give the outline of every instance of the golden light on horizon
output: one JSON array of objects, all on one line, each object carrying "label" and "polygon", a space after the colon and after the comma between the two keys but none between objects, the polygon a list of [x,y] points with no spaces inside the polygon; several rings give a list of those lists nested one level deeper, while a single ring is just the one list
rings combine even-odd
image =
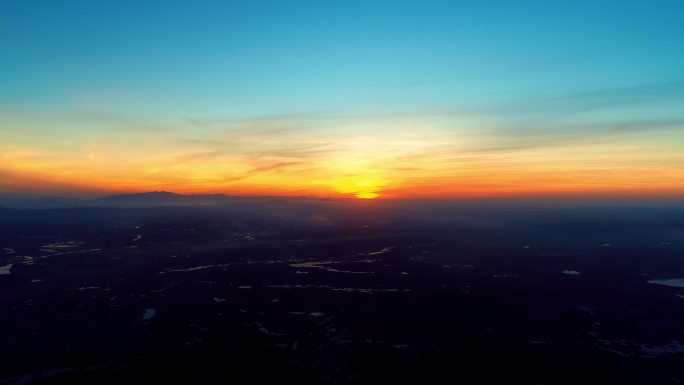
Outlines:
[{"label": "golden light on horizon", "polygon": [[684,161],[684,155],[678,143],[664,143],[648,136],[634,136],[629,140],[606,143],[570,143],[524,148],[479,148],[480,143],[464,134],[458,137],[445,135],[436,128],[402,136],[377,129],[373,134],[363,135],[333,132],[308,137],[297,130],[258,132],[239,131],[228,138],[208,135],[211,140],[204,142],[126,131],[105,138],[96,136],[56,146],[49,136],[26,144],[0,144],[0,192],[16,194],[100,195],[164,190],[185,194],[206,194],[341,197],[364,199],[404,199],[578,195],[683,196],[684,171],[675,165]]},{"label": "golden light on horizon", "polygon": [[381,189],[388,184],[385,180],[377,177],[369,176],[360,176],[356,177],[349,177],[337,179],[333,183],[333,188],[336,192],[344,194],[351,194],[360,199],[374,199],[380,197]]},{"label": "golden light on horizon", "polygon": [[360,199],[374,199],[380,196],[380,194],[371,192],[358,192],[360,193],[356,193],[355,196]]}]

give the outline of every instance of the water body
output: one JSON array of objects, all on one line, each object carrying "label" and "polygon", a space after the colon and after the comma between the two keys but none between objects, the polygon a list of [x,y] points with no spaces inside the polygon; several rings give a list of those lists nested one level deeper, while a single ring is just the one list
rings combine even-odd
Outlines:
[{"label": "water body", "polygon": [[670,279],[653,279],[648,281],[648,283],[666,286],[684,288],[684,278],[672,278]]},{"label": "water body", "polygon": [[154,317],[156,313],[156,309],[151,309],[145,309],[145,312],[143,316],[143,320],[149,320]]},{"label": "water body", "polygon": [[199,266],[187,268],[173,269],[169,269],[161,272],[159,273],[178,272],[189,272],[207,269],[214,267],[214,265],[206,265],[202,266]]},{"label": "water body", "polygon": [[392,250],[393,250],[394,247],[388,246],[390,247],[385,247],[382,249],[378,251],[369,252],[365,253],[360,253],[360,255],[362,255],[371,256],[384,254]]},{"label": "water body", "polygon": [[11,274],[11,269],[13,265],[14,264],[6,264],[8,265],[0,266],[0,275],[7,275]]}]

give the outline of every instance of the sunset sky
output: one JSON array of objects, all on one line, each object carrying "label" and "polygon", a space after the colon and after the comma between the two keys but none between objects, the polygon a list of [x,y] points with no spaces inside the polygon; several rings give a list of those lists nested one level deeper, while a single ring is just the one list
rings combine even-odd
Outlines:
[{"label": "sunset sky", "polygon": [[4,0],[0,10],[0,194],[83,196],[162,190],[185,193],[381,198],[436,198],[540,196],[684,196],[684,1],[257,1],[56,1]]}]

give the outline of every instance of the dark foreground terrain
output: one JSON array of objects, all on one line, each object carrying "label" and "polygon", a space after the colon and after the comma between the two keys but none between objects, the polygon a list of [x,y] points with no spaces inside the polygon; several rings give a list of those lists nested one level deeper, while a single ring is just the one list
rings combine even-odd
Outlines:
[{"label": "dark foreground terrain", "polygon": [[683,208],[614,208],[428,203],[407,205],[380,202],[266,201],[221,206],[124,208],[0,209],[0,384],[516,384],[679,384],[684,382],[684,214]]}]

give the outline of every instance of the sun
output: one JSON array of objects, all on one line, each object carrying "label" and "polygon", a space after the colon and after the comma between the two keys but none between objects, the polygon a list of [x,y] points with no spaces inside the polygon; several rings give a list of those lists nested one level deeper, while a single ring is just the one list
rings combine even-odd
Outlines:
[{"label": "sun", "polygon": [[368,176],[358,176],[356,177],[350,177],[340,178],[334,181],[332,186],[335,191],[344,194],[351,194],[360,199],[374,199],[380,197],[381,189],[388,184],[384,179]]},{"label": "sun", "polygon": [[356,197],[360,199],[374,199],[380,196],[380,194],[372,192],[359,192],[355,194]]}]

